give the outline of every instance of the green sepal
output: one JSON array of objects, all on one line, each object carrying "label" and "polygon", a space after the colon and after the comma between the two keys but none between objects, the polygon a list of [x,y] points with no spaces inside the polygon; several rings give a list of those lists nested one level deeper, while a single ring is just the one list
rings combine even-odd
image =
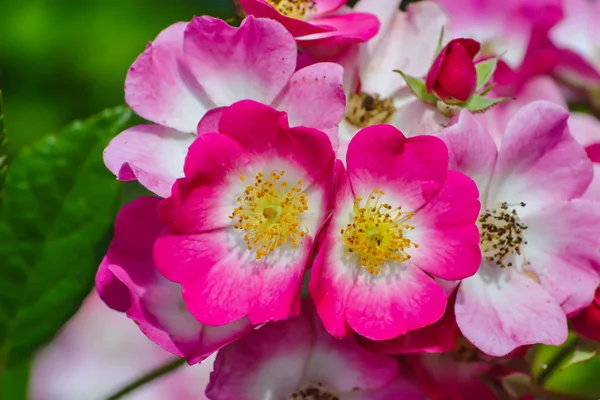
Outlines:
[{"label": "green sepal", "polygon": [[492,99],[483,97],[475,94],[464,104],[464,108],[474,113],[479,113],[484,112],[496,105],[504,101],[513,100],[513,98],[502,98]]},{"label": "green sepal", "polygon": [[478,91],[484,87],[489,81],[492,78],[497,66],[499,58],[493,58],[479,62],[475,65],[477,77],[477,86],[476,90]]},{"label": "green sepal", "polygon": [[437,103],[437,98],[434,94],[427,91],[426,85],[424,80],[420,78],[413,77],[404,73],[398,69],[393,71],[400,74],[407,84],[410,89],[416,97],[423,101],[427,103],[433,104]]}]

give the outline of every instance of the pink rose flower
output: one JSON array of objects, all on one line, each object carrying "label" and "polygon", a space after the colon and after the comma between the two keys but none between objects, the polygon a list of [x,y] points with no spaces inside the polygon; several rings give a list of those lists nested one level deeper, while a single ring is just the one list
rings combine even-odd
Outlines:
[{"label": "pink rose flower", "polygon": [[448,170],[448,152],[442,141],[432,136],[406,137],[391,125],[376,125],[359,131],[350,143],[346,159],[347,173],[339,160],[337,172],[336,205],[324,237],[324,243],[312,266],[309,290],[327,331],[334,336],[340,337],[353,332],[372,340],[387,340],[433,323],[441,318],[446,307],[447,297],[443,288],[432,277],[451,280],[474,275],[481,260],[478,232],[475,223],[479,209],[478,192],[472,180],[460,173]]},{"label": "pink rose flower", "polygon": [[304,46],[325,45],[340,45],[367,41],[377,34],[380,25],[376,16],[370,13],[356,12],[349,9],[344,12],[338,12],[348,0],[237,0],[245,13],[256,17],[269,18],[280,22],[295,37],[299,44]]},{"label": "pink rose flower", "polygon": [[229,105],[242,99],[252,99],[286,111],[291,125],[317,128],[329,134],[333,145],[337,146],[337,125],[343,117],[345,100],[342,88],[342,67],[332,63],[315,64],[295,72],[297,53],[296,42],[283,26],[272,20],[247,17],[237,29],[218,19],[204,16],[195,18],[189,23],[177,23],[163,30],[137,59],[128,72],[125,85],[125,99],[140,116],[155,124],[138,125],[123,132],[111,141],[104,153],[105,165],[121,180],[136,180],[161,197],[169,197],[174,180],[183,176],[184,159],[189,147],[196,137],[198,123],[205,116],[205,123],[218,121],[219,110],[214,108]]},{"label": "pink rose flower", "polygon": [[221,326],[246,317],[254,324],[287,318],[299,313],[301,286],[305,270],[312,259],[318,234],[328,214],[333,190],[334,153],[327,135],[312,128],[289,128],[286,114],[267,106],[248,100],[236,103],[223,111],[219,123],[219,133],[200,135],[190,148],[184,166],[184,177],[177,181],[170,196],[159,204],[159,215],[166,228],[155,243],[154,252],[157,267],[168,279],[183,285],[183,296],[186,306],[199,322],[212,326]]},{"label": "pink rose flower", "polygon": [[480,228],[483,261],[477,273],[461,282],[458,289],[455,310],[457,323],[464,336],[478,348],[489,355],[503,356],[519,346],[536,343],[559,345],[567,339],[566,315],[587,306],[592,300],[600,278],[600,204],[579,198],[587,189],[593,177],[592,165],[583,148],[571,135],[567,126],[568,112],[562,107],[546,100],[528,104],[511,117],[502,135],[499,149],[482,124],[466,111],[461,112],[458,122],[440,133],[450,152],[450,168],[463,172],[474,179],[482,196],[482,211],[477,222]]},{"label": "pink rose flower", "polygon": [[337,339],[330,336],[324,329],[311,303],[303,302],[303,313],[298,317],[271,323],[254,331],[219,352],[206,394],[211,400],[320,399],[361,400],[386,400],[390,399],[421,400],[426,396],[415,386],[416,380],[408,365],[386,356],[372,354],[359,346],[352,337]]},{"label": "pink rose flower", "polygon": [[126,313],[146,336],[166,350],[180,357],[185,357],[190,364],[197,363],[220,348],[252,329],[247,319],[242,318],[226,326],[216,328],[204,326],[194,319],[185,307],[181,293],[181,286],[165,279],[157,270],[152,257],[152,250],[155,242],[164,227],[158,219],[157,208],[160,199],[155,197],[141,197],[123,207],[117,218],[115,226],[115,234],[107,254],[102,262],[96,276],[96,283],[98,292],[103,301],[111,308]]},{"label": "pink rose flower", "polygon": [[427,75],[426,82],[427,90],[434,93],[443,101],[447,103],[454,103],[467,101],[475,91],[477,84],[477,76],[473,60],[480,49],[480,43],[472,39],[462,39],[451,40],[441,51],[434,61]]}]

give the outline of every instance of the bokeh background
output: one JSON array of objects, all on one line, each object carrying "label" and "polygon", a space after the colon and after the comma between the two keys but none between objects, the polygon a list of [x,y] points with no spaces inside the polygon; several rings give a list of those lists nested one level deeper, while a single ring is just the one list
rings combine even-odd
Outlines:
[{"label": "bokeh background", "polygon": [[[226,19],[234,15],[232,0],[5,0],[0,5],[0,87],[2,91],[10,155],[49,132],[57,132],[74,119],[82,119],[103,109],[124,104],[123,85],[127,69],[148,43],[163,29],[174,22],[191,20],[192,16],[207,14]],[[107,308],[92,294],[77,314],[50,345],[42,349],[33,361],[0,378],[0,399],[67,400],[86,400],[101,399],[130,380],[164,362],[170,356],[144,338],[131,321]],[[207,363],[203,366],[184,369],[126,398],[145,400],[175,398],[200,400],[211,364]],[[549,382],[551,386],[591,399],[600,399],[600,357],[578,364],[556,374]],[[545,347],[537,358],[540,363],[558,349]],[[27,379],[30,387],[29,394],[23,392]],[[134,187],[124,201],[136,194]]]}]

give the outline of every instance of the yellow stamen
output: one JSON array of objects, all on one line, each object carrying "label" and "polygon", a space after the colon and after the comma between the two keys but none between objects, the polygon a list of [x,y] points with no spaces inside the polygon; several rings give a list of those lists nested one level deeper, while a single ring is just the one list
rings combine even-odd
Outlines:
[{"label": "yellow stamen", "polygon": [[307,17],[311,14],[316,10],[316,2],[313,0],[267,0],[267,2],[273,6],[279,13],[285,16],[297,19],[303,19]]},{"label": "yellow stamen", "polygon": [[401,207],[393,208],[388,203],[379,203],[384,192],[380,190],[373,190],[361,208],[362,198],[356,197],[353,208],[354,216],[352,221],[346,228],[341,230],[342,237],[350,253],[355,253],[360,256],[360,263],[370,274],[378,274],[385,263],[391,261],[404,262],[411,258],[407,251],[411,247],[418,248],[417,244],[404,236],[404,232],[408,230],[414,230],[414,226],[404,223],[412,218],[414,212],[402,212]]},{"label": "yellow stamen", "polygon": [[[303,182],[301,180],[295,185],[290,188],[287,182],[281,180],[285,173],[284,171],[273,171],[266,177],[261,171],[255,176],[254,184],[246,186],[243,197],[237,197],[238,206],[229,218],[235,221],[234,228],[245,231],[244,240],[246,241],[248,250],[256,250],[256,260],[260,259],[279,247],[290,241],[293,248],[297,247],[299,241],[307,232],[300,227],[301,219],[300,215],[308,209],[307,198],[302,189]],[[245,176],[241,175],[240,180],[245,183]]]}]

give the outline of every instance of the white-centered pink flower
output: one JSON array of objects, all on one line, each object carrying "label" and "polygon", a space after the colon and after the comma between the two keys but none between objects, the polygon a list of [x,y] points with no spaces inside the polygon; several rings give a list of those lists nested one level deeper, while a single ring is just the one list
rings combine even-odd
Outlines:
[{"label": "white-centered pink flower", "polygon": [[422,400],[426,396],[415,385],[416,379],[407,364],[386,356],[373,354],[359,346],[353,337],[337,339],[330,336],[324,329],[311,303],[303,302],[303,310],[301,316],[283,321],[270,323],[256,330],[219,352],[206,394],[212,400],[262,400],[281,399],[298,400],[302,399],[377,400],[399,399],[408,400]]},{"label": "white-centered pink flower", "polygon": [[[258,17],[269,18],[277,21],[284,25],[289,32],[295,37],[299,45],[305,46],[337,46],[368,41],[378,32],[379,22],[376,16],[370,13],[360,12],[344,7],[348,0],[237,0],[245,13]],[[341,8],[345,8],[345,12],[338,12]]]},{"label": "white-centered pink flower", "polygon": [[600,204],[578,198],[587,190],[593,175],[592,165],[583,148],[571,135],[567,126],[568,112],[563,108],[548,101],[536,101],[525,106],[510,119],[503,133],[499,149],[483,125],[467,112],[461,112],[458,122],[439,134],[447,144],[450,155],[450,168],[463,172],[475,180],[481,194],[482,211],[478,219],[483,260],[477,274],[461,281],[458,289],[455,310],[457,322],[464,336],[485,353],[497,356],[505,355],[519,346],[533,343],[560,344],[567,338],[566,315],[589,305],[600,280]]},{"label": "white-centered pink flower", "polygon": [[157,270],[153,260],[153,245],[164,227],[158,218],[157,208],[160,198],[154,197],[141,197],[123,207],[117,218],[115,226],[115,234],[107,254],[101,264],[96,277],[96,284],[99,295],[108,306],[118,311],[125,312],[148,338],[166,350],[178,356],[186,358],[190,364],[197,363],[217,350],[252,329],[252,325],[244,317],[223,327],[212,327],[204,326],[194,319],[185,307],[181,293],[181,286],[167,280]]},{"label": "white-centered pink flower", "polygon": [[328,332],[339,337],[354,332],[373,340],[390,339],[433,323],[443,315],[448,298],[442,286],[434,278],[461,279],[475,274],[481,260],[478,231],[475,223],[479,209],[478,192],[472,180],[461,173],[448,170],[448,152],[443,142],[434,136],[406,137],[391,125],[376,125],[359,131],[350,143],[346,159],[347,172],[339,160],[336,175],[337,183],[335,209],[324,234],[323,245],[313,264],[309,285],[312,298]]},{"label": "white-centered pink flower", "polygon": [[223,111],[219,121],[219,133],[209,133],[199,136],[191,146],[184,165],[184,177],[177,181],[170,196],[159,204],[159,216],[167,228],[155,243],[154,254],[158,269],[169,279],[183,285],[183,297],[187,307],[199,322],[212,326],[221,326],[246,317],[254,324],[287,318],[299,312],[301,286],[305,270],[311,261],[315,250],[316,238],[329,212],[333,188],[334,151],[326,134],[311,128],[289,128],[286,114],[247,99],[228,107]]},{"label": "white-centered pink flower", "polygon": [[339,158],[344,159],[348,144],[357,131],[362,128],[381,123],[388,123],[395,126],[409,136],[440,131],[448,120],[435,107],[422,102],[413,95],[400,75],[393,71],[399,69],[412,76],[425,77],[435,57],[435,53],[442,28],[448,29],[448,16],[442,7],[431,1],[426,1],[410,4],[405,12],[399,11],[400,0],[360,0],[354,10],[375,13],[381,22],[381,29],[375,38],[366,43],[350,49],[332,59],[345,67],[344,84],[348,100],[344,119],[339,128]]},{"label": "white-centered pink flower", "polygon": [[[252,99],[285,111],[292,126],[308,126],[328,132],[335,147],[337,140],[337,126],[344,114],[345,100],[342,88],[342,67],[332,63],[315,64],[295,72],[297,53],[296,42],[281,24],[271,20],[247,17],[237,29],[218,19],[204,16],[195,18],[189,23],[177,23],[163,30],[137,59],[128,72],[125,85],[125,97],[128,104],[142,117],[155,124],[149,125],[138,125],[123,132],[111,141],[104,154],[105,164],[121,180],[137,179],[140,183],[161,197],[167,197],[175,180],[183,176],[183,164],[188,148],[195,138],[199,121],[210,110],[245,99]],[[214,111],[206,116],[217,120]]]}]

